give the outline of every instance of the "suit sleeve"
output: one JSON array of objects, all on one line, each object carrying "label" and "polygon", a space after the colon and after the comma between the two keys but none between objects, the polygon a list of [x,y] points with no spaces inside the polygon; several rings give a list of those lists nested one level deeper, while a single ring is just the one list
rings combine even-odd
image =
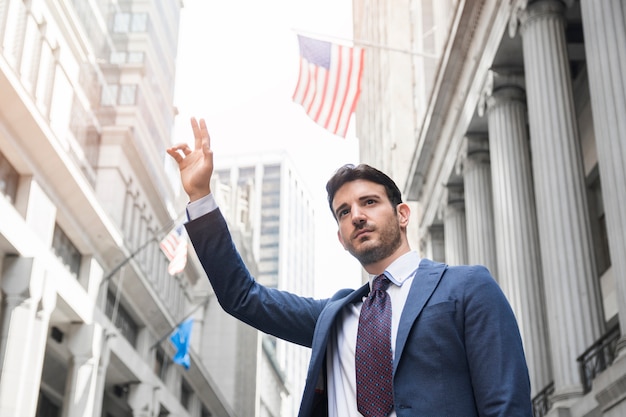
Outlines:
[{"label": "suit sleeve", "polygon": [[516,318],[504,294],[487,269],[481,266],[471,266],[464,294],[465,307],[465,340],[467,356],[476,404],[480,416],[507,417],[532,417],[532,407],[530,393],[530,384],[525,356]]},{"label": "suit sleeve", "polygon": [[326,300],[315,300],[260,285],[252,276],[237,251],[225,221],[219,209],[218,209],[186,224],[186,228],[194,248],[219,301],[220,305],[227,313],[261,331],[291,342],[310,347],[317,320]]}]

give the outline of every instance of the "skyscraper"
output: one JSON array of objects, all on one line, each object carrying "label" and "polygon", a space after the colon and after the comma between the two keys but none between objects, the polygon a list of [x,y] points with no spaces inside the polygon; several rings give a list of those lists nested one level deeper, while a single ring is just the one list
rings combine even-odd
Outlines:
[{"label": "skyscraper", "polygon": [[[216,160],[215,178],[220,204],[230,223],[245,230],[253,256],[258,266],[255,278],[262,284],[306,296],[314,294],[314,210],[308,191],[292,162],[286,154],[265,154],[261,155],[244,155],[230,158],[222,157]],[[308,349],[264,335],[262,344],[269,354],[268,359],[274,359],[285,376],[289,397],[283,404],[282,416],[291,416],[297,414],[306,374],[309,356]],[[230,192],[220,193],[226,187]]]}]

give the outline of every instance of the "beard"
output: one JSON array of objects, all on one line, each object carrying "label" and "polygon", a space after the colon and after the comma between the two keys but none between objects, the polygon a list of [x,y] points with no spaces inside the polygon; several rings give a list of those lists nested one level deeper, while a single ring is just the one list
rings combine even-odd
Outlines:
[{"label": "beard", "polygon": [[[346,247],[349,253],[355,257],[363,266],[369,265],[375,263],[392,255],[402,244],[402,237],[400,228],[395,218],[385,224],[382,228],[377,228],[372,230],[383,230],[379,233],[378,240],[369,238],[361,242],[358,249],[350,242]],[[371,229],[366,223],[362,228]]]}]

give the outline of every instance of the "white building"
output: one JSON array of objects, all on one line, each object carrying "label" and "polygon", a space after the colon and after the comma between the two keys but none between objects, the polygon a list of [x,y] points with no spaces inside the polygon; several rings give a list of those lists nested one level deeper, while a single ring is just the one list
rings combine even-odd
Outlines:
[{"label": "white building", "polygon": [[[179,177],[165,153],[174,121],[173,88],[181,0],[47,1],[0,0],[0,417],[108,416],[113,417],[171,415],[187,417],[236,416],[219,388],[219,376],[201,361],[203,326],[210,327],[210,288],[193,252],[184,271],[171,278],[166,271],[168,261],[157,246],[185,207],[179,199]],[[190,370],[172,363],[174,348],[167,338],[175,325],[190,313],[195,317],[192,341]]]},{"label": "white building", "polygon": [[[219,185],[213,187],[219,199],[221,208],[232,225],[242,231],[250,245],[252,257],[258,267],[254,278],[264,285],[288,291],[305,296],[312,296],[314,292],[314,209],[309,193],[287,154],[263,154],[222,157],[215,161],[214,179]],[[270,370],[269,361],[275,361],[274,372],[282,372],[286,388],[279,390],[280,386],[266,383],[262,378],[258,387],[261,397],[279,393],[284,397],[281,416],[296,416],[298,411],[310,356],[309,349],[286,342],[264,334],[261,345],[265,350],[264,363],[258,365]]]},{"label": "white building", "polygon": [[357,135],[360,139],[361,161],[373,164],[390,173],[403,187],[404,195],[416,209],[411,242],[423,255],[450,263],[482,263],[489,267],[509,298],[519,321],[528,361],[536,416],[616,416],[626,414],[626,230],[626,51],[626,6],[623,0],[538,0],[490,1],[388,0],[380,2],[354,2],[354,38],[379,46],[367,48],[362,97],[357,109]]}]

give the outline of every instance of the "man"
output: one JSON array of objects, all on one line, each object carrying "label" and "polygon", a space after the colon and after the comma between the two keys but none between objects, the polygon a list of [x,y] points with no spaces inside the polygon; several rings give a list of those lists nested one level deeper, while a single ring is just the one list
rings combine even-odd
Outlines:
[{"label": "man", "polygon": [[[213,155],[205,121],[191,119],[196,149],[182,143],[167,150],[179,165],[183,186],[189,197],[187,231],[222,307],[231,315],[264,332],[313,349],[299,416],[357,417],[362,415],[376,417],[471,417],[475,416],[532,417],[528,371],[515,317],[501,290],[485,267],[477,266],[449,266],[422,259],[409,246],[406,233],[411,209],[402,201],[400,190],[387,175],[367,165],[343,166],[327,183],[329,205],[338,225],[339,242],[356,258],[370,275],[370,282],[357,290],[342,290],[329,299],[317,300],[262,286],[250,275],[236,251],[225,222],[212,196],[209,184],[213,169]],[[377,380],[371,386],[363,374]],[[372,313],[371,304],[378,305],[378,313]],[[375,330],[365,330],[367,325],[379,325]],[[377,349],[372,353],[366,353],[368,348]]]}]

